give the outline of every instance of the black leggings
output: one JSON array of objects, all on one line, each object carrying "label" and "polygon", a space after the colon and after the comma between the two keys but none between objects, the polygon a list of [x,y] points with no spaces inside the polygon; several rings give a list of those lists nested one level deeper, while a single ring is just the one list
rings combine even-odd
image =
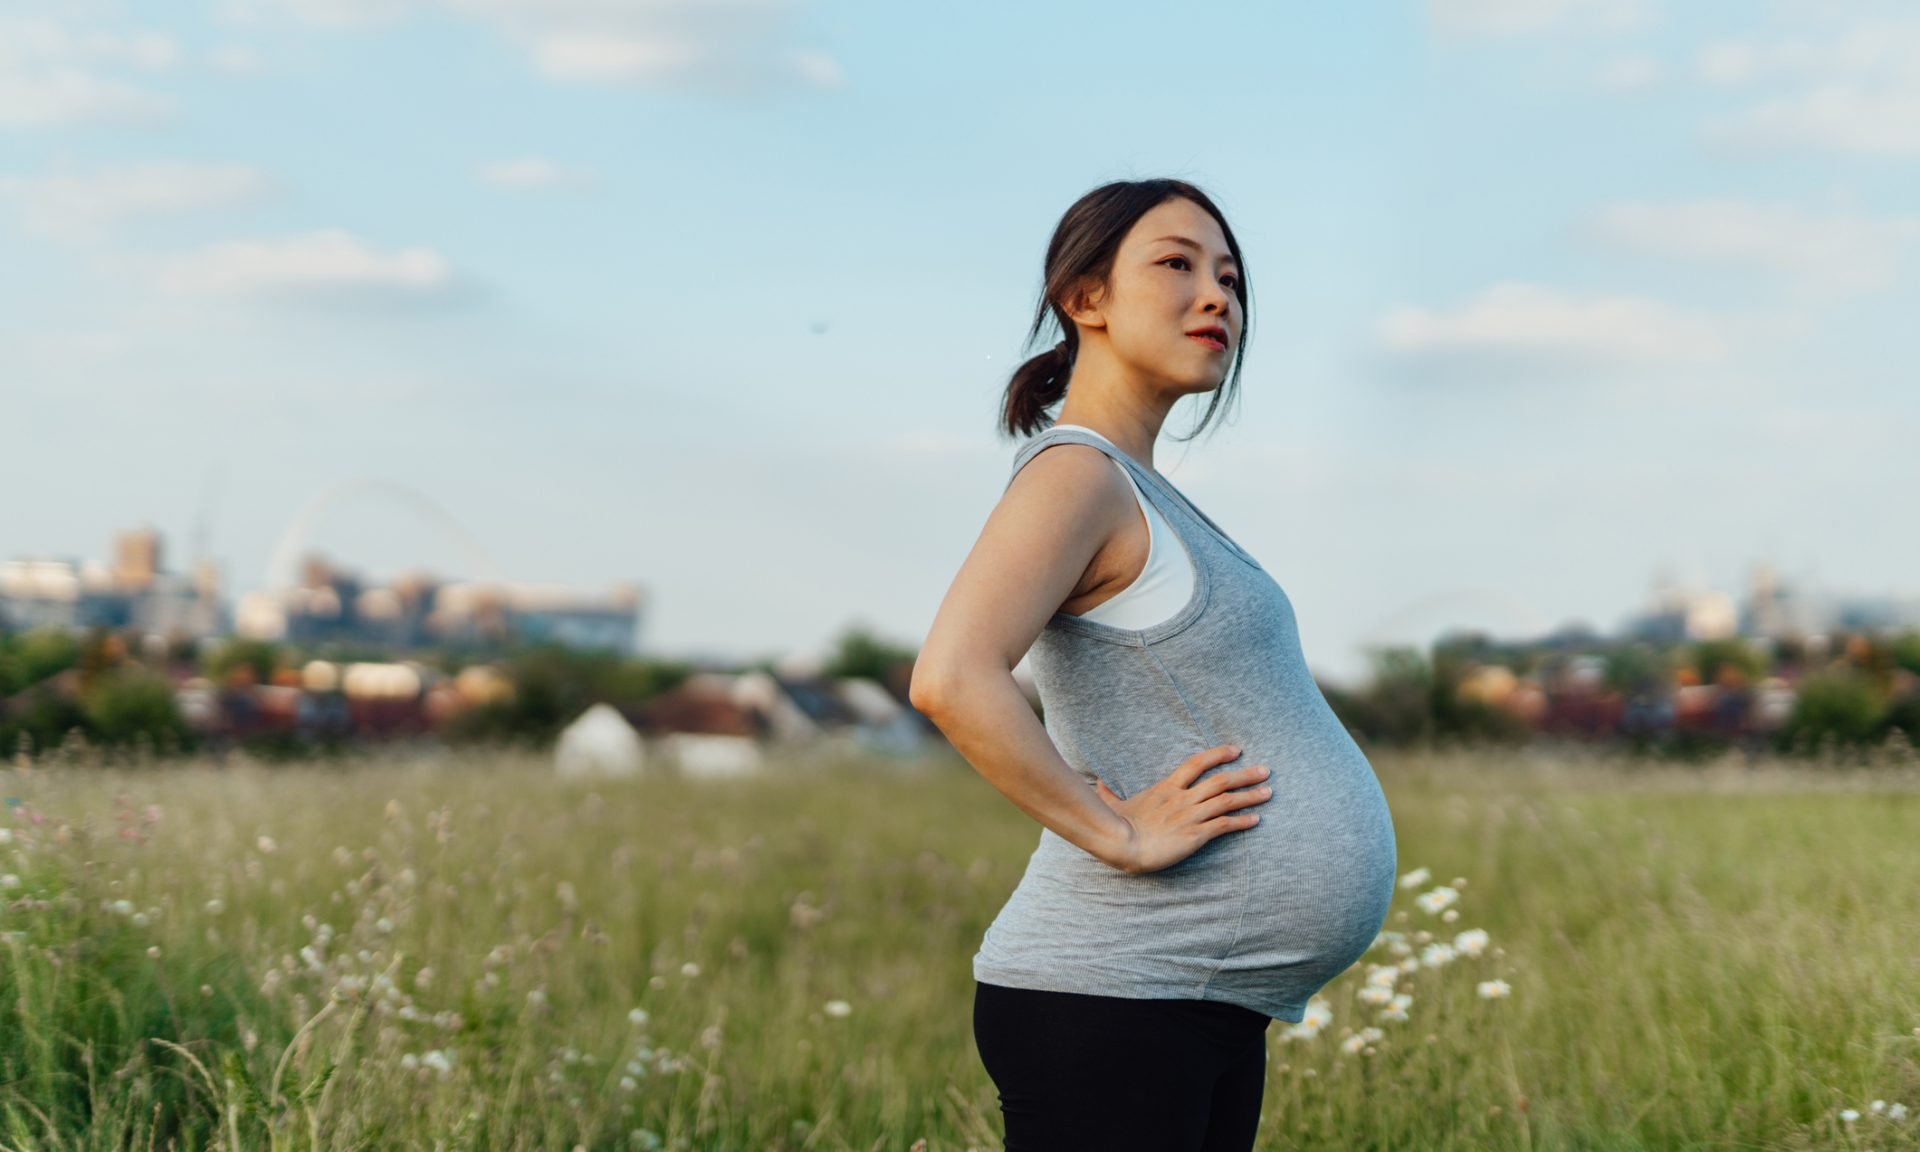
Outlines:
[{"label": "black leggings", "polygon": [[1136,999],[1011,988],[976,981],[972,1026],[981,1059],[998,1092],[1006,1131],[1005,1152],[1246,1152],[1254,1146],[1266,1078],[1266,1015],[1235,1004],[1187,999]]}]

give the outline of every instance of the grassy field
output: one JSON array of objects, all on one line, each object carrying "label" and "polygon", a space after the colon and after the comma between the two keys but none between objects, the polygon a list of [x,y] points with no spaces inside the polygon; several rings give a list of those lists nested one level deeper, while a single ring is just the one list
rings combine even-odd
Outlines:
[{"label": "grassy field", "polygon": [[[971,952],[1023,868],[1039,829],[956,759],[910,768],[855,763],[704,786],[666,776],[564,787],[526,756],[453,754],[398,762],[272,768],[39,766],[5,771],[0,841],[0,1148],[39,1149],[998,1149],[999,1110],[970,1035]],[[1670,767],[1489,753],[1375,757],[1395,815],[1404,885],[1375,951],[1327,989],[1308,1026],[1273,1025],[1262,1149],[1920,1148],[1920,772],[1913,768]]]}]

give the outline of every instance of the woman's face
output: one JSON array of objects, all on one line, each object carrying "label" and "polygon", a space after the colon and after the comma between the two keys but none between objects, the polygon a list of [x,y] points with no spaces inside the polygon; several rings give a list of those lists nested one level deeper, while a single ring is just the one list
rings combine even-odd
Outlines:
[{"label": "woman's face", "polygon": [[1239,273],[1219,225],[1209,213],[1186,198],[1173,198],[1154,207],[1136,222],[1118,248],[1106,292],[1094,296],[1094,307],[1085,315],[1094,327],[1105,327],[1109,344],[1120,359],[1147,378],[1162,381],[1182,393],[1212,391],[1224,381],[1244,322],[1235,288]]}]

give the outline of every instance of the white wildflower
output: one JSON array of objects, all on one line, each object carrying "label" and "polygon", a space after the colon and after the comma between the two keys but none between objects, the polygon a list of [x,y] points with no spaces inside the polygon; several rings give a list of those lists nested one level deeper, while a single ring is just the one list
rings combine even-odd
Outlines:
[{"label": "white wildflower", "polygon": [[1841,1119],[1845,1122],[1851,1124],[1859,1119],[1860,1114],[1857,1110],[1849,1108],[1842,1110],[1839,1114]]},{"label": "white wildflower", "polygon": [[1340,1047],[1343,1053],[1351,1054],[1358,1053],[1366,1044],[1366,1040],[1358,1034],[1354,1034],[1343,1041]]},{"label": "white wildflower", "polygon": [[852,1011],[851,1006],[847,1001],[839,999],[828,1000],[824,1005],[823,1009],[827,1015],[837,1018],[847,1017]]},{"label": "white wildflower", "polygon": [[421,1062],[424,1066],[432,1068],[443,1078],[452,1071],[453,1059],[451,1053],[437,1049],[425,1053],[421,1058]]},{"label": "white wildflower", "polygon": [[1419,959],[1411,956],[1408,956],[1400,962],[1398,966],[1401,971],[1406,972],[1411,972],[1417,970],[1420,965]]},{"label": "white wildflower", "polygon": [[636,1007],[628,1013],[628,1019],[630,1023],[636,1026],[644,1027],[650,1019],[649,1015],[644,1009]]},{"label": "white wildflower", "polygon": [[14,839],[13,832],[9,828],[0,827],[0,846],[8,845],[12,843]]},{"label": "white wildflower", "polygon": [[1437,942],[1427,946],[1422,953],[1420,959],[1422,965],[1429,968],[1438,968],[1453,960],[1455,956],[1454,948],[1445,943]]},{"label": "white wildflower", "polygon": [[637,1086],[637,1082],[635,1078],[629,1075],[621,1078],[619,1082],[620,1089],[625,1092],[632,1092],[636,1090]]},{"label": "white wildflower", "polygon": [[1494,999],[1509,996],[1511,991],[1510,985],[1503,980],[1496,979],[1481,982],[1476,985],[1477,994],[1484,999]]},{"label": "white wildflower", "polygon": [[1282,1039],[1287,1040],[1313,1038],[1330,1023],[1333,1017],[1329,1001],[1324,996],[1316,995],[1311,997],[1304,1011],[1302,1020],[1291,1024],[1281,1033]]},{"label": "white wildflower", "polygon": [[111,908],[116,913],[125,916],[131,916],[134,911],[134,907],[131,901],[122,899],[113,901]]},{"label": "white wildflower", "polygon": [[12,890],[20,888],[22,885],[20,878],[14,874],[9,873],[0,876],[0,889]]},{"label": "white wildflower", "polygon": [[1888,1107],[1886,1114],[1889,1119],[1897,1121],[1902,1120],[1906,1117],[1908,1110],[1903,1103],[1895,1102]]},{"label": "white wildflower", "polygon": [[1431,914],[1436,914],[1456,903],[1460,895],[1456,889],[1443,885],[1432,889],[1420,895],[1416,901],[1421,908]]},{"label": "white wildflower", "polygon": [[224,904],[220,899],[216,898],[206,901],[205,910],[209,915],[219,915],[224,909]]},{"label": "white wildflower", "polygon": [[683,977],[691,978],[699,976],[701,970],[699,965],[695,962],[690,961],[683,964],[680,970]]},{"label": "white wildflower", "polygon": [[263,834],[259,836],[256,842],[256,846],[262,854],[273,854],[277,849],[277,844],[272,837]]},{"label": "white wildflower", "polygon": [[401,1060],[401,1064],[404,1069],[410,1070],[416,1070],[419,1066],[419,1059],[414,1053],[407,1053],[402,1056]]},{"label": "white wildflower", "polygon": [[1442,913],[1441,918],[1443,922],[1450,923],[1457,921],[1459,917],[1459,913],[1457,909],[1449,908]]},{"label": "white wildflower", "polygon": [[1399,886],[1403,889],[1413,889],[1425,884],[1431,877],[1431,870],[1425,867],[1421,867],[1403,875],[1399,880]]},{"label": "white wildflower", "polygon": [[1390,986],[1382,986],[1369,983],[1357,990],[1356,995],[1362,1002],[1372,1005],[1383,1005],[1389,1003],[1394,995]]},{"label": "white wildflower", "polygon": [[1384,965],[1370,969],[1366,981],[1367,985],[1392,989],[1399,973],[1398,967],[1393,965]]},{"label": "white wildflower", "polygon": [[136,927],[144,928],[148,926],[150,919],[146,913],[142,912],[135,912],[131,918],[131,923]]},{"label": "white wildflower", "polygon": [[1489,942],[1489,935],[1485,930],[1476,928],[1461,932],[1454,938],[1453,947],[1456,952],[1469,956],[1480,956]]}]

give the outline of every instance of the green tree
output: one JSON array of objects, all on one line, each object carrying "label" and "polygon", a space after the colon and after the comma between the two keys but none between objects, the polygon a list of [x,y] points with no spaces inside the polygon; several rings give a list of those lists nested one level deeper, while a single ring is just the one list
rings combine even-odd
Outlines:
[{"label": "green tree", "polygon": [[246,665],[251,671],[256,683],[268,684],[280,660],[280,651],[277,645],[267,641],[234,637],[228,640],[205,656],[205,668],[208,676],[216,682],[223,681],[236,668]]},{"label": "green tree", "polygon": [[1389,745],[1414,745],[1430,740],[1435,725],[1431,709],[1433,694],[1433,669],[1416,649],[1400,647],[1374,650],[1368,654],[1373,671],[1365,689],[1356,693],[1323,687],[1323,695],[1344,725],[1371,742]]},{"label": "green tree", "polygon": [[1920,630],[1909,630],[1898,635],[1890,641],[1890,650],[1893,663],[1909,672],[1920,675]]},{"label": "green tree", "polygon": [[1629,697],[1659,692],[1668,684],[1666,662],[1651,644],[1641,641],[1618,646],[1608,651],[1605,681],[1607,688]]},{"label": "green tree", "polygon": [[1840,664],[1810,675],[1800,683],[1794,708],[1778,737],[1784,748],[1812,748],[1829,739],[1845,746],[1863,746],[1885,734],[1882,725],[1888,702],[1866,671]]},{"label": "green tree", "polygon": [[96,684],[85,701],[84,712],[90,732],[98,742],[110,745],[131,745],[143,734],[155,748],[181,747],[189,741],[189,731],[175,705],[172,688],[164,677],[136,667],[126,667],[107,673]]},{"label": "green tree", "polygon": [[31,630],[19,637],[16,643],[16,654],[24,675],[24,685],[31,685],[79,664],[81,653],[80,638],[64,629],[53,627],[42,627]]},{"label": "green tree", "polygon": [[1691,662],[1702,683],[1715,683],[1723,667],[1732,666],[1751,684],[1766,675],[1766,660],[1745,640],[1737,637],[1699,642],[1690,653]]},{"label": "green tree", "polygon": [[894,670],[903,665],[911,665],[917,657],[917,650],[881,639],[864,627],[856,625],[844,631],[837,641],[836,651],[825,667],[826,674],[835,677],[863,677],[885,684]]}]

